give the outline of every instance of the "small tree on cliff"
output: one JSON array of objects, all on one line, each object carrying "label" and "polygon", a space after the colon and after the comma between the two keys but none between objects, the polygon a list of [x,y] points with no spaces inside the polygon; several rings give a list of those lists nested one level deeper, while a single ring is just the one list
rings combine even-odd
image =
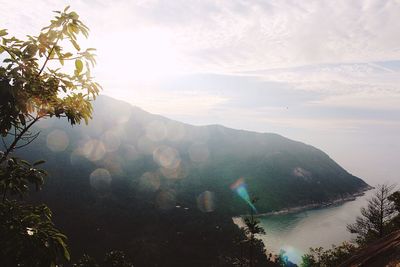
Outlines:
[{"label": "small tree on cliff", "polygon": [[363,207],[361,210],[361,216],[356,217],[356,222],[347,226],[347,229],[352,233],[357,234],[356,240],[358,244],[363,245],[383,236],[388,233],[388,228],[390,220],[393,218],[395,210],[395,206],[394,202],[390,201],[389,197],[395,188],[395,185],[381,184],[383,185],[378,185],[373,196],[369,199],[367,207]]},{"label": "small tree on cliff", "polygon": [[[8,36],[7,30],[0,30],[0,57],[4,60],[0,64],[0,132],[3,148],[0,154],[0,191],[1,195],[0,212],[0,261],[2,266],[18,266],[41,267],[54,266],[63,259],[69,260],[69,254],[66,242],[66,238],[54,225],[51,220],[52,214],[49,208],[44,205],[35,206],[26,204],[20,199],[29,191],[32,184],[38,191],[43,184],[46,172],[37,167],[44,161],[38,161],[32,164],[16,157],[14,153],[17,149],[29,145],[37,137],[39,133],[32,132],[32,128],[39,120],[50,117],[65,118],[73,125],[82,121],[88,122],[91,117],[92,108],[91,101],[98,95],[100,87],[93,79],[90,73],[90,67],[95,64],[93,49],[81,50],[76,37],[82,33],[86,38],[88,34],[88,28],[80,21],[77,13],[68,11],[68,7],[61,11],[56,11],[56,16],[47,27],[43,28],[38,36],[27,36],[26,40],[22,40]],[[67,42],[72,43],[73,51],[64,51],[63,46]],[[62,72],[64,65],[70,65],[74,69],[72,73]]]},{"label": "small tree on cliff", "polygon": [[249,266],[251,267],[255,266],[255,260],[254,253],[255,255],[255,250],[261,242],[260,240],[256,238],[257,233],[258,234],[265,234],[265,232],[263,228],[258,224],[260,224],[260,220],[256,217],[254,215],[254,210],[253,208],[255,203],[257,202],[257,198],[253,198],[251,202],[253,204],[250,208],[250,215],[244,218],[244,222],[246,226],[244,230],[247,238],[245,243],[248,243],[249,247]]},{"label": "small tree on cliff", "polygon": [[390,195],[388,199],[393,202],[396,212],[395,217],[391,220],[390,225],[390,230],[392,231],[399,230],[400,228],[400,191],[397,191]]}]

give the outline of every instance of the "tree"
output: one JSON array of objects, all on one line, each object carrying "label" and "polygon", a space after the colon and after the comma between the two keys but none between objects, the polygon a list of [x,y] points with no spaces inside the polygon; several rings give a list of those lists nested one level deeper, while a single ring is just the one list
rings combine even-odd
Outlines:
[{"label": "tree", "polygon": [[[39,120],[52,117],[65,118],[73,125],[82,121],[88,122],[91,117],[92,107],[91,102],[98,94],[101,88],[99,84],[94,82],[89,69],[95,65],[94,53],[91,48],[82,51],[78,43],[77,37],[81,34],[88,37],[88,28],[80,21],[77,12],[70,11],[68,7],[61,11],[56,11],[56,16],[47,27],[43,28],[38,36],[32,36],[28,35],[26,40],[22,40],[9,36],[6,30],[0,28],[0,56],[4,59],[0,66],[0,133],[4,149],[0,154],[0,191],[2,200],[0,207],[0,235],[2,239],[0,245],[0,261],[7,266],[54,266],[62,259],[66,260],[70,258],[66,243],[66,238],[52,223],[52,214],[49,208],[44,205],[35,206],[26,204],[21,200],[27,193],[32,185],[40,191],[47,173],[37,167],[44,161],[38,161],[32,164],[15,156],[15,151],[33,142],[39,134],[32,131],[33,127]],[[70,42],[73,47],[72,51],[64,51],[63,42]],[[74,69],[73,73],[67,73],[60,71],[69,65],[73,65]]]},{"label": "tree", "polygon": [[400,230],[400,191],[397,191],[390,195],[388,199],[393,202],[396,213],[395,217],[390,221],[390,231]]},{"label": "tree", "polygon": [[111,267],[133,267],[133,265],[130,261],[128,257],[126,256],[124,252],[116,250],[117,251],[112,251],[106,254],[104,261],[104,266]]},{"label": "tree", "polygon": [[302,267],[335,267],[339,265],[346,260],[352,256],[357,249],[355,245],[344,241],[341,245],[337,246],[333,245],[331,249],[326,250],[321,247],[317,248],[310,248],[310,252],[302,256],[302,261],[300,265]]},{"label": "tree", "polygon": [[368,200],[368,204],[366,208],[364,206],[361,210],[361,216],[356,217],[356,222],[347,226],[347,229],[352,233],[357,234],[356,240],[358,244],[363,245],[381,237],[388,233],[389,223],[392,218],[393,218],[395,210],[395,206],[393,202],[389,200],[389,197],[393,191],[396,185],[381,184],[383,185],[378,185],[373,196]]},{"label": "tree", "polygon": [[106,267],[133,267],[131,260],[127,257],[123,251],[116,250],[112,250],[114,251],[107,252],[104,258],[103,263],[102,265],[97,264],[96,260],[88,255],[84,254],[82,258],[76,263],[71,266],[76,267],[101,267],[99,266]]},{"label": "tree", "polygon": [[256,237],[257,234],[265,234],[265,232],[263,228],[259,225],[260,221],[260,220],[255,217],[254,214],[254,210],[253,208],[257,200],[256,198],[253,198],[251,202],[254,205],[250,207],[250,215],[244,218],[244,222],[246,226],[245,228],[245,232],[247,239],[244,241],[249,244],[249,267],[253,267],[255,263],[254,255],[255,249],[257,244],[260,243],[258,239]]},{"label": "tree", "polygon": [[400,213],[400,191],[397,191],[395,192],[388,197],[388,199],[394,203],[394,207],[396,211]]},{"label": "tree", "polygon": [[88,255],[84,254],[83,256],[77,263],[73,264],[73,267],[99,267],[95,259],[94,259]]}]

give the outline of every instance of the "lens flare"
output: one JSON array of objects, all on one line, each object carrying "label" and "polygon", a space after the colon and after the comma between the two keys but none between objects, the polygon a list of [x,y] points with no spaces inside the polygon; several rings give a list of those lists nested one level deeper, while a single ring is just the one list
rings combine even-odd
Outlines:
[{"label": "lens flare", "polygon": [[176,206],[176,195],[175,191],[171,190],[161,190],[157,195],[155,201],[156,204],[158,208],[165,210],[167,210],[171,209]]},{"label": "lens flare", "polygon": [[108,170],[111,174],[115,176],[122,175],[124,172],[122,166],[124,159],[116,153],[107,153],[100,162],[102,166]]},{"label": "lens flare", "polygon": [[55,152],[59,152],[63,151],[68,147],[69,143],[69,138],[67,134],[64,131],[56,129],[57,130],[54,130],[50,133],[47,136],[46,142],[47,146],[51,151]]},{"label": "lens flare", "polygon": [[150,156],[157,147],[156,143],[155,143],[147,137],[145,136],[141,136],[137,142],[137,148],[139,152]]},{"label": "lens flare", "polygon": [[169,179],[176,180],[185,178],[188,174],[188,170],[187,169],[183,164],[179,164],[176,168],[170,168],[160,167],[160,171],[163,176]]},{"label": "lens flare", "polygon": [[207,161],[210,155],[209,150],[206,144],[199,143],[195,143],[191,145],[188,150],[189,156],[191,160],[192,161],[196,163],[203,163]]},{"label": "lens flare", "polygon": [[103,189],[107,188],[110,184],[112,180],[112,178],[108,170],[103,168],[98,168],[91,173],[89,178],[90,178],[90,185],[96,189]]},{"label": "lens flare", "polygon": [[161,183],[159,175],[156,173],[150,172],[146,172],[140,177],[139,182],[139,189],[143,191],[153,192],[157,191],[160,187]]},{"label": "lens flare", "polygon": [[165,139],[167,135],[167,131],[166,127],[164,123],[159,121],[154,121],[145,126],[147,127],[145,128],[146,132],[146,137],[155,142],[157,142],[161,141]]},{"label": "lens flare", "polygon": [[285,246],[281,247],[281,252],[284,252],[284,257],[285,255],[286,260],[292,262],[297,263],[302,261],[302,255],[305,253],[300,250],[292,246],[286,245],[288,246]]},{"label": "lens flare", "polygon": [[254,205],[251,201],[250,197],[247,190],[247,186],[243,178],[240,178],[234,183],[230,186],[231,190],[237,193],[253,210],[253,211],[257,213],[256,207]]},{"label": "lens flare", "polygon": [[110,130],[106,132],[101,136],[101,141],[102,141],[107,152],[114,152],[118,150],[121,144],[121,142],[119,134],[115,131],[110,131]]},{"label": "lens flare", "polygon": [[134,145],[129,145],[129,144],[124,146],[123,155],[123,156],[127,163],[129,163],[138,159],[140,155],[139,151],[138,151]]},{"label": "lens flare", "polygon": [[213,192],[209,191],[205,191],[199,195],[196,200],[198,208],[203,212],[213,212],[215,209],[215,197]]},{"label": "lens flare", "polygon": [[153,157],[154,161],[160,165],[162,167],[170,169],[175,169],[179,166],[181,161],[179,156],[179,152],[175,149],[171,147],[165,146],[163,146],[165,145],[157,147],[158,148],[153,151]]},{"label": "lens flare", "polygon": [[47,118],[43,118],[43,119],[38,121],[35,125],[36,125],[36,127],[43,129],[48,129],[53,126],[53,125],[55,121],[54,119]]},{"label": "lens flare", "polygon": [[100,141],[95,139],[90,139],[90,140],[86,142],[82,148],[83,153],[87,159],[88,159],[91,161],[98,161],[102,159],[106,153],[106,149],[103,143],[103,142]]}]

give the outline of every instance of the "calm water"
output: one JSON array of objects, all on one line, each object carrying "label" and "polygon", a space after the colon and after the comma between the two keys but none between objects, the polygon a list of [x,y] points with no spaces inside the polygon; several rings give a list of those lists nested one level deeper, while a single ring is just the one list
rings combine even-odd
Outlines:
[{"label": "calm water", "polygon": [[279,253],[280,249],[284,249],[289,258],[292,262],[299,263],[301,260],[301,255],[307,252],[310,247],[319,247],[330,248],[332,244],[339,244],[345,241],[349,241],[355,237],[346,230],[346,225],[355,221],[356,216],[360,214],[360,208],[366,205],[366,201],[372,194],[374,190],[370,190],[363,196],[359,197],[354,201],[347,202],[339,206],[305,211],[294,214],[266,216],[260,218],[261,224],[266,231],[266,235],[260,236],[267,248],[267,252]]}]

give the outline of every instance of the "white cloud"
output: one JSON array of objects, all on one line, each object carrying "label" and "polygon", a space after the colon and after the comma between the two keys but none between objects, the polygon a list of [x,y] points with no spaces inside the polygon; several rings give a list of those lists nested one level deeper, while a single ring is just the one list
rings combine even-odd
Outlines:
[{"label": "white cloud", "polygon": [[[345,0],[331,1],[298,1],[284,0],[258,1],[213,1],[209,0],[199,1],[129,1],[125,0],[113,1],[26,1],[3,1],[0,13],[5,25],[20,32],[29,33],[45,24],[51,16],[50,9],[60,9],[68,3],[80,13],[93,31],[93,35],[96,40],[105,42],[110,48],[103,53],[110,53],[115,47],[115,42],[121,43],[126,42],[121,48],[130,49],[131,36],[136,32],[150,27],[171,36],[175,47],[183,57],[182,64],[190,70],[199,71],[241,71],[296,66],[310,64],[381,61],[400,58],[400,31],[397,21],[400,10],[400,2],[392,0],[350,1]],[[112,40],[109,36],[116,31],[121,34]]]},{"label": "white cloud", "polygon": [[[199,64],[198,68],[213,69],[228,71],[239,71],[278,67],[288,67],[308,64],[376,61],[399,58],[400,52],[398,45],[400,40],[399,29],[397,25],[397,15],[400,11],[399,2],[378,0],[374,1],[304,1],[298,2],[277,0],[268,2],[246,1],[221,2],[217,1],[185,1],[185,3],[172,1],[155,4],[156,10],[161,8],[167,14],[171,14],[175,10],[174,22],[162,21],[167,24],[160,26],[174,30],[176,37],[176,43],[186,54],[193,61]],[[158,17],[150,17],[149,23],[159,24]],[[188,7],[181,15],[177,6]]]},{"label": "white cloud", "polygon": [[[373,157],[367,159],[367,164],[354,163],[349,157],[349,148],[360,163],[370,151],[377,158],[392,155],[396,160],[400,152],[398,145],[400,89],[400,29],[398,21],[400,0],[310,0],[306,1],[284,0],[236,0],[228,1],[206,0],[147,0],[117,0],[111,1],[89,0],[20,0],[16,1],[0,0],[0,26],[19,36],[37,33],[53,16],[52,10],[60,10],[69,3],[91,30],[91,35],[84,45],[98,48],[98,64],[94,72],[98,81],[106,88],[105,93],[158,113],[191,123],[201,124],[218,123],[237,128],[281,133],[293,138],[303,140],[335,152],[338,158],[355,166],[365,165],[374,166]],[[397,163],[381,165],[397,171]],[[336,144],[347,142],[348,147],[342,148]],[[214,75],[196,75],[196,73],[206,73]],[[375,143],[378,139],[386,145]],[[170,82],[176,78],[181,82]]]},{"label": "white cloud", "polygon": [[338,107],[359,108],[367,110],[390,110],[394,112],[400,112],[400,105],[399,107],[400,99],[400,93],[396,94],[384,92],[372,93],[360,92],[358,93],[349,94],[343,95],[338,95],[332,96],[316,101],[310,102],[309,105],[316,105],[322,107]]},{"label": "white cloud", "polygon": [[227,101],[227,99],[221,96],[206,93],[199,91],[183,91],[185,92],[158,90],[153,88],[152,90],[133,90],[128,93],[124,90],[110,92],[112,96],[122,100],[127,101],[146,110],[151,110],[151,112],[173,117],[182,115],[189,116],[195,116],[198,114],[207,114],[215,108]]}]

